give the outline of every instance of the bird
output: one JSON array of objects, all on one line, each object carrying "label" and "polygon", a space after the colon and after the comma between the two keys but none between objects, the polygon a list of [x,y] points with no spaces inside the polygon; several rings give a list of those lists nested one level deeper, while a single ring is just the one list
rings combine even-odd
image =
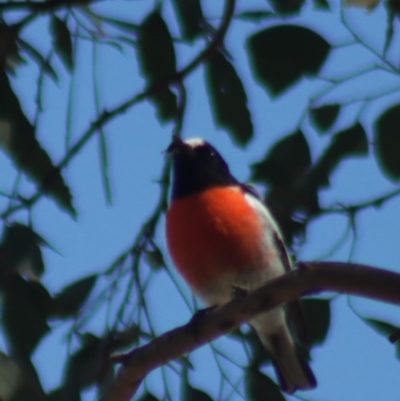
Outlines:
[{"label": "bird", "polygon": [[[278,227],[268,209],[264,204],[253,186],[241,183],[231,174],[228,164],[214,146],[200,137],[184,140],[175,137],[166,152],[172,160],[172,178],[171,199],[166,215],[166,234],[167,244],[173,263],[196,295],[208,306],[219,306],[231,301],[234,288],[249,292],[270,280],[286,273],[291,269],[291,264]],[[308,363],[304,345],[299,339],[304,338],[305,328],[299,300],[257,315],[249,322],[257,334],[271,359],[282,390],[290,394],[296,391],[315,388],[317,384],[315,377]],[[297,336],[292,323],[294,319],[299,327]]]}]

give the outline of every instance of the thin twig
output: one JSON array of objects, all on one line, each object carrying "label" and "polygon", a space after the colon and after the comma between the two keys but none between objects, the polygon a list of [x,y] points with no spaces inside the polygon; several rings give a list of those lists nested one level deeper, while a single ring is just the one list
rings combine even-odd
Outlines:
[{"label": "thin twig", "polygon": [[344,205],[326,208],[320,210],[319,214],[343,214],[356,213],[367,208],[373,207],[377,208],[382,206],[386,202],[400,195],[400,188],[390,191],[387,193],[371,199],[371,200],[366,201],[355,204],[349,205]]},{"label": "thin twig", "polygon": [[[233,16],[236,0],[227,0],[220,28],[216,32],[214,38],[206,48],[185,67],[165,82],[160,83],[153,85],[129,99],[121,104],[110,110],[104,110],[70,149],[55,168],[60,171],[69,164],[69,163],[98,131],[117,116],[122,114],[129,110],[130,108],[146,99],[150,96],[160,92],[176,82],[179,82],[201,64],[207,60],[218,48],[221,44],[226,33]],[[24,205],[16,205],[0,214],[0,218],[6,218],[24,207]],[[37,202],[45,193],[40,189],[36,194],[29,198],[29,205],[31,206]]]}]

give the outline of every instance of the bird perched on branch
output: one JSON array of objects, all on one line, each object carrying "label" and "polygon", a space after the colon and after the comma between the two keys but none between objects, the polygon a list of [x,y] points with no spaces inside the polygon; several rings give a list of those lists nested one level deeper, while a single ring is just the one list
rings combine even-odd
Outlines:
[{"label": "bird perched on branch", "polygon": [[[167,213],[166,227],[167,241],[171,257],[179,271],[191,287],[197,296],[210,306],[221,305],[231,300],[233,287],[249,291],[290,270],[291,265],[278,228],[269,212],[252,187],[240,183],[231,175],[228,165],[216,149],[206,141],[199,139],[182,140],[175,138],[167,150],[173,161],[173,176],[171,204]],[[310,389],[316,387],[316,380],[308,364],[299,340],[303,337],[305,332],[302,320],[301,309],[298,301],[260,314],[250,322],[271,357],[282,389],[289,394],[299,389]],[[293,328],[292,320],[296,320],[299,336]]]}]

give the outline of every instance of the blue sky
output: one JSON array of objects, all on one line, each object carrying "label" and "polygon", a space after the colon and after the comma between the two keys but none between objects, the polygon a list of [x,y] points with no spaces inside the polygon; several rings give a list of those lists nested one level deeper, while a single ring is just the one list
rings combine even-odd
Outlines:
[{"label": "blue sky", "polygon": [[[106,204],[100,175],[97,138],[93,138],[62,173],[71,188],[79,217],[75,222],[47,198],[42,198],[34,208],[33,221],[35,229],[60,252],[45,250],[46,272],[42,281],[54,292],[80,277],[106,269],[117,255],[129,247],[144,221],[152,212],[157,201],[159,188],[157,184],[163,162],[163,151],[169,144],[172,125],[160,125],[156,119],[153,106],[144,101],[106,126],[110,157],[110,173],[114,203],[110,207]],[[259,160],[277,139],[294,131],[310,98],[324,87],[325,83],[304,80],[280,99],[270,100],[263,88],[255,82],[250,72],[243,39],[271,22],[257,24],[234,21],[225,43],[246,88],[255,126],[255,138],[245,150],[235,146],[225,131],[216,128],[212,120],[204,85],[204,73],[201,67],[186,79],[188,102],[183,131],[184,137],[201,136],[213,143],[227,160],[235,176],[244,181],[250,178],[248,164]],[[397,400],[400,366],[394,355],[394,347],[368,327],[349,309],[347,296],[341,296],[332,301],[332,326],[325,344],[313,350],[313,369],[320,384],[316,390],[298,395],[303,399],[328,401],[341,400]],[[389,201],[381,210],[369,209],[358,216],[356,245],[352,261],[398,270],[399,239],[398,222],[400,199]],[[367,200],[394,188],[393,183],[383,177],[374,158],[346,160],[332,177],[331,187],[322,193],[322,202],[326,207],[339,201],[345,204]],[[110,108],[143,89],[144,81],[139,72],[134,49],[126,46],[123,53],[111,48],[98,48],[96,67],[102,108]],[[55,58],[55,67],[61,78],[58,85],[47,79],[44,88],[44,113],[40,120],[38,138],[57,163],[65,154],[66,110],[68,102],[69,77],[60,61]],[[72,110],[72,144],[97,116],[93,100],[93,45],[88,41],[80,41],[76,50],[77,69]],[[156,273],[148,294],[148,302],[155,328],[160,333],[187,322],[191,314],[165,272]],[[67,327],[57,325],[53,334],[44,340],[34,356],[45,388],[49,390],[60,383],[66,352],[64,338]],[[345,231],[347,222],[343,215],[326,216],[311,224],[306,242],[299,255],[304,260],[320,259],[331,249]],[[332,44],[344,44],[351,40],[351,35],[338,21],[341,8],[338,1],[330,1],[334,13],[312,12],[311,2],[307,3],[305,17],[296,17],[292,20],[314,28]],[[350,23],[373,49],[382,51],[386,22],[384,9],[381,5],[374,12],[353,8],[344,11]],[[383,74],[367,75],[352,83],[347,83],[320,99],[320,103],[365,96],[396,84],[396,78]],[[332,56],[322,75],[346,75],[374,62],[371,51],[354,46],[344,46]],[[215,396],[219,387],[217,368],[209,347],[204,347],[190,355],[197,369],[190,373],[191,382]],[[12,84],[22,100],[23,109],[30,118],[34,117],[37,68],[29,64],[18,69]],[[152,1],[122,2],[100,2],[93,7],[99,12],[139,22],[154,6]],[[398,325],[398,311],[395,307],[351,297],[352,306],[362,315],[385,318]],[[24,35],[45,54],[51,44],[48,38],[46,17],[41,17]],[[371,141],[373,120],[397,98],[393,95],[381,98],[366,109],[361,118]],[[7,156],[0,154],[0,189],[6,191],[11,189],[17,174]],[[317,157],[329,140],[319,136],[306,121],[303,126],[310,144],[313,158]],[[244,361],[244,351],[234,340],[224,338],[215,343],[238,361]],[[203,43],[178,46],[178,64],[181,68],[202,48]],[[345,108],[334,129],[344,128],[351,124],[360,109],[360,102]],[[205,15],[219,17],[223,1],[202,1]],[[160,397],[163,393],[160,370],[150,375],[146,383]],[[345,261],[349,259],[351,244],[350,239],[329,259]],[[88,329],[101,334],[104,327],[105,315],[100,313],[89,324]],[[163,222],[157,231],[157,240],[172,270],[166,247]],[[239,9],[265,8],[264,0],[238,1]],[[178,376],[167,374],[173,393],[179,389]],[[164,17],[169,21],[174,17],[168,1],[163,8]],[[27,213],[21,211],[13,216],[13,221],[27,222]],[[226,368],[235,380],[240,380],[240,372],[228,364]],[[179,276],[173,273],[189,300],[190,292]],[[32,191],[33,185],[24,179],[21,186],[23,192]],[[177,23],[170,24],[174,36],[178,36]],[[88,391],[85,400],[95,400],[95,393]],[[388,52],[395,62],[396,53]],[[4,200],[0,198],[0,207],[4,208]],[[144,264],[143,271],[148,275],[148,268]],[[105,282],[100,281],[96,290]]]}]

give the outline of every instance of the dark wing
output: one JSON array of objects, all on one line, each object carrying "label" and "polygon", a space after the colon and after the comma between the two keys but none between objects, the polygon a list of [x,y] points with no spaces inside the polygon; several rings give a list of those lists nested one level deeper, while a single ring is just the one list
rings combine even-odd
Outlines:
[{"label": "dark wing", "polygon": [[280,258],[282,261],[286,272],[288,272],[292,270],[291,263],[285,246],[278,232],[274,232],[274,237],[273,237],[276,248],[279,250],[279,254]]},{"label": "dark wing", "polygon": [[[285,305],[285,308],[287,320],[290,330],[299,346],[307,351],[309,341],[306,327],[304,319],[304,315],[300,299]],[[279,256],[286,272],[290,272],[292,269],[291,262],[285,246],[275,222],[271,222],[273,223],[270,228],[274,230],[273,237],[274,244],[279,253]],[[270,214],[264,203],[262,198],[254,186],[247,184],[239,184],[243,191],[259,201],[261,205],[263,205],[264,210],[267,214],[269,219],[273,218]]]}]

